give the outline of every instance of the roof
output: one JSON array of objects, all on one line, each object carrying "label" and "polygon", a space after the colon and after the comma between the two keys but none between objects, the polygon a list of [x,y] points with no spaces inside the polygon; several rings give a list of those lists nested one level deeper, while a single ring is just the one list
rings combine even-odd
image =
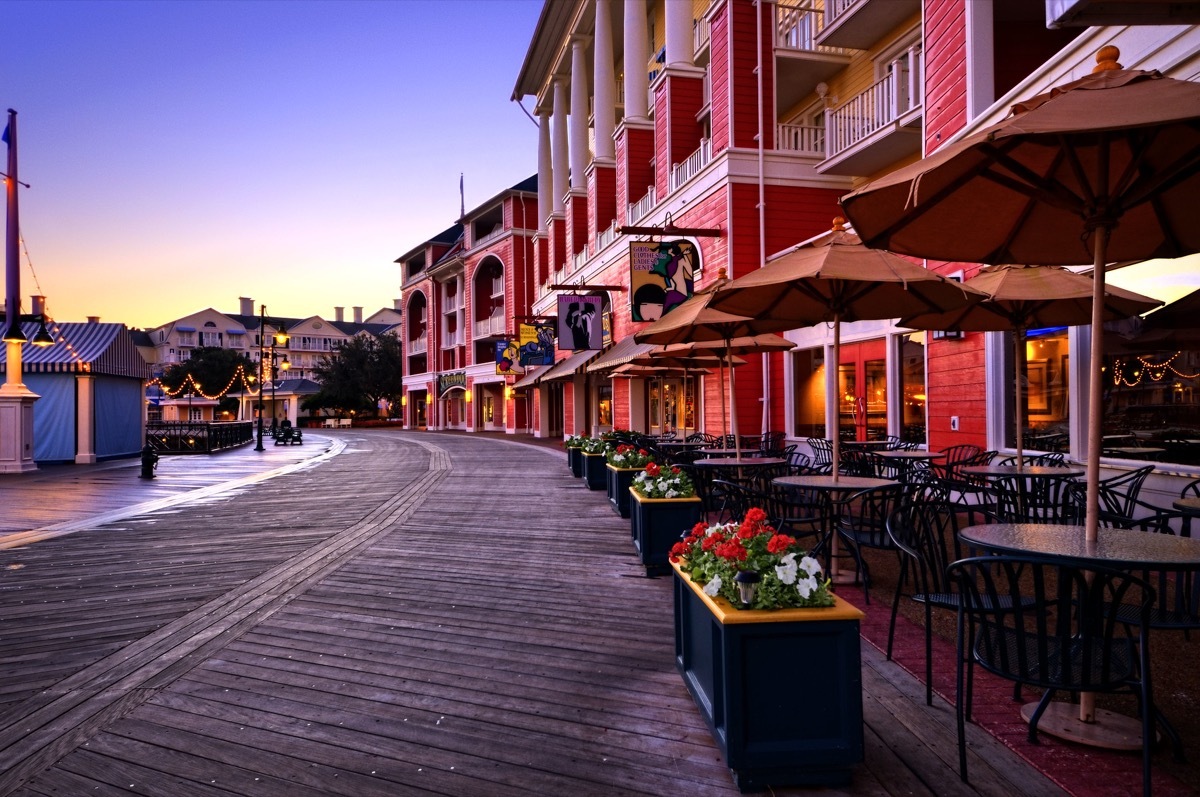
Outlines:
[{"label": "roof", "polygon": [[527,95],[535,95],[540,91],[554,67],[562,46],[566,40],[571,20],[575,12],[576,3],[547,0],[544,4],[513,91],[512,100],[517,101]]},{"label": "roof", "polygon": [[[55,340],[54,345],[41,347],[25,344],[22,348],[22,370],[27,373],[78,373],[130,377],[148,380],[152,377],[151,367],[141,355],[130,331],[123,323],[51,322],[46,327]],[[32,338],[38,327],[37,322],[24,322],[21,326],[27,338]],[[7,362],[7,346],[0,350],[0,362]]]},{"label": "roof", "polygon": [[398,263],[402,263],[431,244],[436,244],[451,245],[462,235],[463,226],[460,222],[455,224],[439,233],[431,238],[424,241],[401,255],[392,262]]}]

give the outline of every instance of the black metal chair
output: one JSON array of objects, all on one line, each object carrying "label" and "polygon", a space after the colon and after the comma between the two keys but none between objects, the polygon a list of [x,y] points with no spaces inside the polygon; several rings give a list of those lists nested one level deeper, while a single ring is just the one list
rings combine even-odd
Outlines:
[{"label": "black metal chair", "polygon": [[959,444],[941,450],[942,457],[930,463],[930,467],[939,478],[950,480],[959,479],[958,469],[968,463],[973,463],[983,450],[978,446],[970,444]]},{"label": "black metal chair", "polygon": [[808,438],[807,442],[812,451],[812,467],[819,473],[829,473],[832,469],[832,441],[821,438]]},{"label": "black metal chair", "polygon": [[871,584],[869,565],[862,555],[863,549],[875,549],[897,552],[887,529],[887,520],[902,504],[906,495],[906,486],[895,484],[860,491],[850,496],[843,504],[843,511],[839,513],[839,520],[836,532],[858,568],[866,602],[870,601],[869,589]]},{"label": "black metal chair", "polygon": [[777,521],[773,514],[774,504],[773,499],[768,495],[751,487],[722,479],[712,479],[710,493],[714,508],[713,512],[715,517],[710,518],[710,522],[725,523],[740,523],[745,517],[748,510],[755,507],[763,509],[768,515],[768,522],[776,525]]},{"label": "black metal chair", "polygon": [[828,492],[772,485],[769,493],[773,500],[773,512],[767,512],[775,518],[778,530],[793,537],[803,543],[811,556],[818,557],[825,552],[828,545],[828,536],[831,507]]},{"label": "black metal chair", "polygon": [[992,481],[988,488],[993,504],[993,513],[997,521],[1003,523],[1040,523],[1073,524],[1083,522],[1082,503],[1077,499],[1076,484],[1071,478],[1054,476],[1033,478],[1021,476],[1004,476]]},{"label": "black metal chair", "polygon": [[[959,594],[956,682],[956,716],[961,779],[968,783],[965,722],[970,718],[974,667],[979,666],[1001,678],[1046,689],[1029,722],[1029,742],[1037,743],[1038,723],[1057,692],[1107,692],[1130,691],[1138,697],[1143,731],[1143,792],[1149,796],[1155,713],[1151,685],[1149,650],[1150,611],[1155,599],[1155,589],[1142,579],[1120,571],[1089,565],[1087,570],[1034,557],[988,556],[961,560],[950,565],[947,571]],[[1105,607],[1128,602],[1137,608],[1136,637],[1128,633],[1128,626],[1116,620]]]},{"label": "black metal chair", "polygon": [[802,452],[793,451],[787,455],[789,467],[789,474],[793,475],[810,474],[816,472],[812,467],[812,458],[808,455]]},{"label": "black metal chair", "polygon": [[957,513],[947,501],[915,501],[893,513],[887,520],[887,532],[901,555],[901,568],[892,605],[886,654],[888,661],[892,657],[896,619],[902,592],[910,572],[913,577],[912,600],[925,606],[926,703],[932,705],[932,608],[957,609],[960,598],[946,575],[946,566],[962,557],[957,531]]}]

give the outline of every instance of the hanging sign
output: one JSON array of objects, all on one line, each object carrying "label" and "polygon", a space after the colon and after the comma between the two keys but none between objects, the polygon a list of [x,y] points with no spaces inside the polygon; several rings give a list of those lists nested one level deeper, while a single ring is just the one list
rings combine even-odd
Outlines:
[{"label": "hanging sign", "polygon": [[602,325],[601,313],[602,307],[601,297],[572,294],[559,294],[558,299],[558,333],[559,347],[574,350],[598,350],[603,348]]},{"label": "hanging sign", "polygon": [[495,342],[495,362],[497,375],[520,375],[525,372],[520,362],[520,350],[519,341],[514,339],[503,339]]},{"label": "hanging sign", "polygon": [[521,366],[527,367],[531,366],[552,365],[555,358],[555,329],[553,323],[545,323],[527,324],[523,323],[518,325],[519,362]]},{"label": "hanging sign", "polygon": [[630,263],[631,317],[633,321],[655,321],[692,296],[694,287],[694,276],[700,266],[700,253],[690,241],[681,239],[666,241],[630,241]]}]

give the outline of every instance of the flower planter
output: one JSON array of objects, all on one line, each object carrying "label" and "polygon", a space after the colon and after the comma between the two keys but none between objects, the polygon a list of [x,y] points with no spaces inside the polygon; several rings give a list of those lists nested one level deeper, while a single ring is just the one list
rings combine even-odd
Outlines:
[{"label": "flower planter", "polygon": [[674,595],[676,665],[730,768],[734,783],[743,791],[759,791],[769,786],[845,786],[850,784],[854,768],[864,757],[860,639],[859,625],[864,613],[838,598],[835,607],[768,611],[736,609],[722,598],[710,598],[675,566]]},{"label": "flower planter", "polygon": [[606,477],[607,459],[604,453],[593,454],[584,452],[582,456],[582,476],[585,486],[590,490],[604,490],[606,486]]},{"label": "flower planter", "polygon": [[700,520],[702,505],[699,497],[660,499],[645,498],[630,488],[628,492],[630,499],[631,536],[647,575],[657,575],[667,573],[670,567],[669,553],[673,545]]},{"label": "flower planter", "polygon": [[577,447],[568,447],[567,452],[568,466],[573,476],[579,478],[583,476],[582,469],[583,465],[582,456],[582,451]]},{"label": "flower planter", "polygon": [[632,468],[620,468],[608,463],[606,485],[608,498],[614,510],[623,518],[630,518],[630,487],[635,476],[643,471],[642,467]]}]

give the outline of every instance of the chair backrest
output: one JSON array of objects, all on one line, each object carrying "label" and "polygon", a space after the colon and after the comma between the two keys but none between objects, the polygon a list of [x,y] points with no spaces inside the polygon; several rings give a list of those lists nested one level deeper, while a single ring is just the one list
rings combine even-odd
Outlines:
[{"label": "chair backrest", "polygon": [[[1077,691],[1110,691],[1128,686],[1141,672],[1136,656],[1130,660],[1133,645],[1125,625],[1109,608],[1121,604],[1136,606],[1143,655],[1147,646],[1150,611],[1156,595],[1149,582],[1127,573],[1089,564],[1086,569],[1030,557],[1008,556],[985,556],[956,561],[947,569],[960,597],[960,609],[975,662],[996,675],[1036,687]],[[967,639],[960,638],[960,649],[965,649]]]},{"label": "chair backrest", "polygon": [[712,479],[710,493],[712,504],[710,514],[715,513],[717,523],[742,522],[749,508],[762,508],[768,515],[768,523],[777,524],[774,500],[771,496],[753,488],[723,479]]},{"label": "chair backrest", "polygon": [[821,438],[808,438],[807,441],[813,453],[813,461],[814,465],[819,467],[823,466],[828,467],[832,465],[832,441]]},{"label": "chair backrest", "polygon": [[887,519],[906,503],[905,498],[909,490],[905,485],[895,484],[863,490],[851,496],[845,503],[845,508],[841,515],[841,523],[845,533],[855,538],[859,544],[875,547],[890,548],[891,542],[887,532]]},{"label": "chair backrest", "polygon": [[1070,478],[1056,477],[1041,477],[1005,476],[992,481],[988,489],[993,497],[997,521],[1004,523],[1079,523],[1083,521],[1082,504],[1076,499],[1075,484]]},{"label": "chair backrest", "polygon": [[887,521],[887,531],[896,547],[912,560],[916,580],[915,593],[927,595],[952,592],[952,586],[946,573],[949,564],[963,557],[958,535],[957,512],[947,501],[930,499],[913,502],[894,511]]},{"label": "chair backrest", "polygon": [[1191,497],[1200,497],[1200,479],[1197,479],[1184,486],[1180,494],[1182,498]]},{"label": "chair backrest", "polygon": [[811,457],[803,452],[793,450],[787,457],[790,469],[793,474],[810,473],[813,462]]},{"label": "chair backrest", "polygon": [[947,478],[957,473],[958,468],[983,452],[979,446],[968,444],[960,444],[948,447],[940,452],[943,456],[933,462],[931,467]]},{"label": "chair backrest", "polygon": [[1099,497],[1101,510],[1122,517],[1133,518],[1140,491],[1148,476],[1155,468],[1152,464],[1099,481]]}]

